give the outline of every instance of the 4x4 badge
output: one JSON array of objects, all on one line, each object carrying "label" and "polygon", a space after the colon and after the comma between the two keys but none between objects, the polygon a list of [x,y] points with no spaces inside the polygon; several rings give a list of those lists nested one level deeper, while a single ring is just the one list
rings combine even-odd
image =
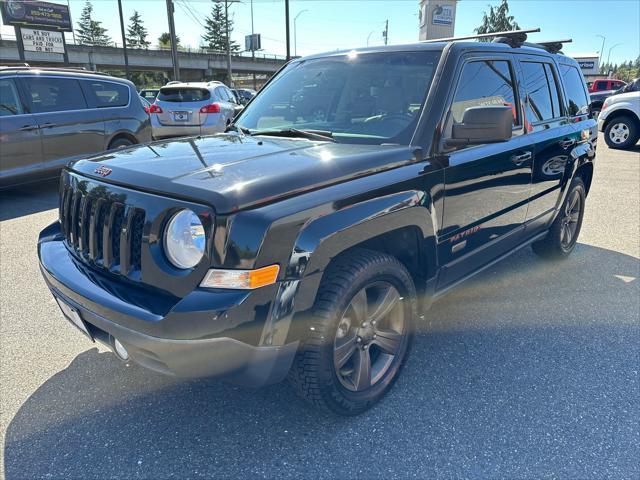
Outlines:
[{"label": "4x4 badge", "polygon": [[103,177],[105,177],[112,173],[112,169],[104,166],[98,166],[94,171],[94,173],[101,175]]}]

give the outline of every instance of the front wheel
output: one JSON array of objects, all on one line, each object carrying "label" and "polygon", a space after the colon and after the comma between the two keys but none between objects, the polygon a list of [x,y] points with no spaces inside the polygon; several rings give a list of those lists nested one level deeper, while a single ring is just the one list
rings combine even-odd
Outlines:
[{"label": "front wheel", "polygon": [[575,247],[581,228],[584,213],[586,196],[586,190],[583,182],[580,177],[575,177],[570,185],[566,196],[559,213],[550,228],[545,238],[532,244],[532,248],[535,253],[545,258],[556,259],[567,257]]},{"label": "front wheel", "polygon": [[627,116],[619,116],[610,120],[605,129],[604,135],[605,141],[610,148],[619,149],[625,149],[637,144],[639,134],[637,125],[631,117]]},{"label": "front wheel", "polygon": [[342,415],[356,415],[368,409],[385,395],[397,378],[410,346],[416,314],[416,295],[412,278],[402,264],[392,256],[370,250],[358,250],[339,259],[328,268],[320,286],[309,326],[308,334],[295,359],[289,375],[289,381],[300,396],[312,403]]}]

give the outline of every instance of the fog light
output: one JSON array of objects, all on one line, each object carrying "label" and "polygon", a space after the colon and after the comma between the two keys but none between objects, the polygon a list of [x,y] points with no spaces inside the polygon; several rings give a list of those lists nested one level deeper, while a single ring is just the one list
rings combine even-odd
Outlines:
[{"label": "fog light", "polygon": [[118,339],[114,339],[113,344],[113,348],[114,352],[121,360],[125,361],[129,359],[129,355],[127,350],[126,349],[121,343]]}]

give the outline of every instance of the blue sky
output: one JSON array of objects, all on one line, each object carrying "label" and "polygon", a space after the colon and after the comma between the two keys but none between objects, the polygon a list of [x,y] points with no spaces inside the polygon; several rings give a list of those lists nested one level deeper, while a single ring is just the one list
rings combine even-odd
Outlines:
[{"label": "blue sky", "polygon": [[[618,62],[635,59],[640,53],[640,0],[510,0],[510,10],[522,28],[540,27],[543,31],[530,39],[548,40],[570,37],[575,41],[566,48],[567,53],[592,53],[601,50],[602,40],[597,34],[606,36],[604,55],[605,61],[611,47],[611,62]],[[370,45],[382,44],[381,34],[385,21],[389,19],[389,43],[404,43],[416,41],[418,34],[418,0],[290,0],[291,18],[304,10],[297,20],[297,53],[300,55],[366,45],[368,36]],[[285,54],[284,0],[254,0],[254,32],[262,34],[262,45],[266,53]],[[211,0],[176,0],[176,30],[184,45],[199,46],[204,17],[210,13]],[[129,17],[136,9],[142,14],[152,42],[163,32],[168,31],[165,0],[122,0],[125,16]],[[500,0],[459,0],[455,35],[471,34],[480,21],[487,4],[497,4]],[[95,15],[109,31],[115,41],[120,42],[116,0],[93,0]],[[250,0],[243,0],[230,8],[236,22],[232,38],[244,46],[244,35],[251,33]],[[72,17],[77,20],[85,0],[70,0]],[[13,34],[13,29],[2,26],[2,35]],[[292,54],[293,50],[293,30],[292,26]]]}]

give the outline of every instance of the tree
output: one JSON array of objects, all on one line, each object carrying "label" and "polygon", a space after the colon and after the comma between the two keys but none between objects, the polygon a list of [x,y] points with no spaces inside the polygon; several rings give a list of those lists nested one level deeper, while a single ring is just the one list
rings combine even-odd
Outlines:
[{"label": "tree", "polygon": [[[171,38],[170,33],[166,32],[161,34],[158,38],[158,43],[161,48],[171,48]],[[180,40],[179,36],[176,35],[176,46],[180,48]]]},{"label": "tree", "polygon": [[134,10],[133,14],[130,18],[130,22],[127,31],[126,39],[129,46],[135,48],[148,48],[151,42],[147,40],[148,33],[138,12]]},{"label": "tree", "polygon": [[[477,34],[481,34],[515,30],[519,29],[519,25],[515,20],[513,16],[509,15],[509,8],[507,0],[502,0],[499,6],[493,6],[489,5],[489,12],[484,12],[483,17],[482,24],[474,30]],[[489,41],[487,38],[485,41]]]},{"label": "tree", "polygon": [[102,21],[93,20],[92,15],[93,11],[93,7],[91,3],[87,1],[82,11],[76,32],[77,41],[82,45],[107,46],[112,44],[111,38],[106,33],[108,29],[101,27]]},{"label": "tree", "polygon": [[[213,0],[211,15],[205,18],[205,32],[202,36],[203,43],[202,44],[203,48],[220,51],[227,51],[227,29],[223,2]],[[236,52],[240,51],[239,45],[231,39],[229,47],[231,52]],[[233,32],[233,20],[229,18],[229,33]]]}]

